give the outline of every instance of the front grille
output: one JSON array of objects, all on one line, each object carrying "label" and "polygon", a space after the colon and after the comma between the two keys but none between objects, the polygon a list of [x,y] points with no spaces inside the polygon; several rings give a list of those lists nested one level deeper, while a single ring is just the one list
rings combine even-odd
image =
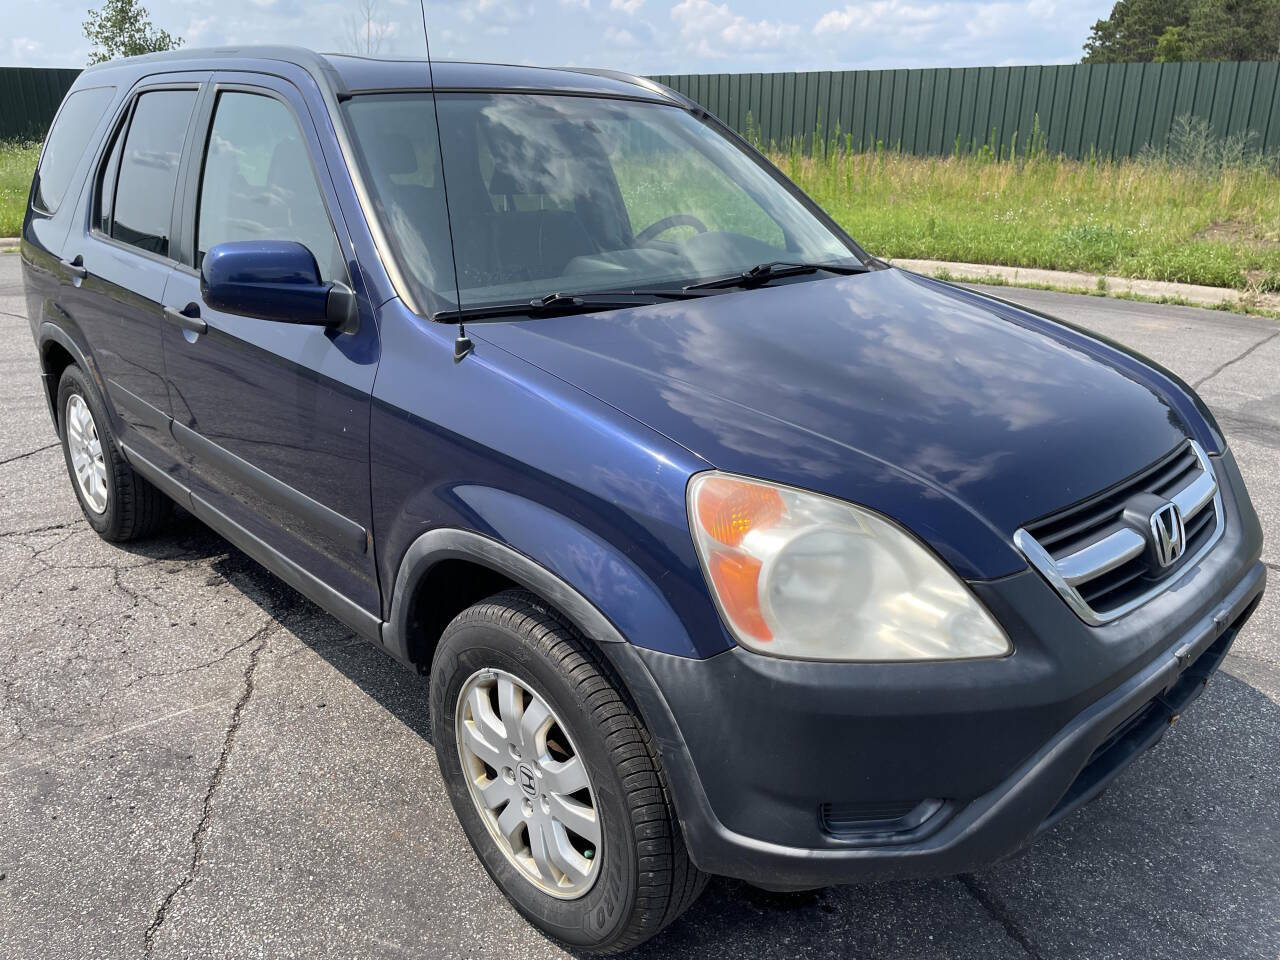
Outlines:
[{"label": "front grille", "polygon": [[[1096,625],[1117,618],[1151,598],[1205,553],[1221,534],[1223,515],[1216,479],[1208,457],[1195,441],[1187,441],[1142,471],[1100,493],[1026,525],[1015,534],[1015,543],[1085,621]],[[1149,507],[1171,502],[1178,506],[1184,527],[1181,557],[1165,567],[1157,563],[1149,525]]]}]

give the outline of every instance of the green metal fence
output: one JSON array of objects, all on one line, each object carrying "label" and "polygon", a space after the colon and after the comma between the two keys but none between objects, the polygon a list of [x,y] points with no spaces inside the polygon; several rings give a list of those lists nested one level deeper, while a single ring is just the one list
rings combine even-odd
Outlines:
[{"label": "green metal fence", "polygon": [[[1093,153],[1112,158],[1133,157],[1147,148],[1163,150],[1177,119],[1187,114],[1208,123],[1216,138],[1245,137],[1251,150],[1280,154],[1280,61],[1234,63],[1106,64],[829,72],[680,75],[654,77],[698,101],[730,125],[768,145],[812,147],[816,130],[829,139],[838,131],[857,150],[883,146],[921,155],[989,149],[1004,154],[1025,150],[1037,130],[1047,151],[1081,159]],[[0,68],[0,139],[42,139],[77,69]]]},{"label": "green metal fence", "polygon": [[1134,157],[1148,147],[1163,151],[1177,119],[1186,115],[1208,122],[1214,138],[1245,137],[1251,150],[1280,153],[1280,62],[1113,64],[747,74],[667,75],[654,78],[694,99],[730,125],[765,144],[785,148],[796,142],[805,150],[837,133],[859,151],[877,146],[928,155],[989,148],[1006,156],[1015,146],[1022,153],[1037,129],[1048,152],[1081,159],[1095,153],[1110,158]]},{"label": "green metal fence", "polygon": [[0,140],[42,140],[62,99],[80,72],[76,69],[59,69],[8,67],[0,67]]}]

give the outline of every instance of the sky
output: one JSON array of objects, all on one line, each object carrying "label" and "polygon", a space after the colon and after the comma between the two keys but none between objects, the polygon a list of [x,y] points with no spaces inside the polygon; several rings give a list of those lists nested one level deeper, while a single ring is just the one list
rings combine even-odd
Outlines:
[{"label": "sky", "polygon": [[[1065,63],[1078,61],[1091,24],[1111,10],[1110,0],[833,0],[430,0],[426,12],[435,58],[610,68],[643,74]],[[183,37],[187,47],[270,42],[296,44],[323,51],[352,51],[351,26],[362,4],[372,3],[374,29],[384,55],[421,56],[424,50],[419,0],[143,0],[155,24]],[[7,28],[0,36],[0,66],[82,66],[90,48],[79,27],[92,0],[0,0],[0,15]]]}]

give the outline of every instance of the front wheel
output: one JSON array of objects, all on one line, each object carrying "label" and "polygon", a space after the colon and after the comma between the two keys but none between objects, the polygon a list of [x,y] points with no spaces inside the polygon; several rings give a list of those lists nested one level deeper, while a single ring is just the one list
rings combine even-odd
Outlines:
[{"label": "front wheel", "polygon": [[706,879],[690,861],[646,730],[595,647],[539,599],[522,591],[507,591],[467,609],[452,622],[441,639],[432,672],[431,709],[434,745],[453,806],[481,862],[516,909],[549,936],[578,948],[603,953],[624,951],[651,937],[681,914],[700,894]]}]

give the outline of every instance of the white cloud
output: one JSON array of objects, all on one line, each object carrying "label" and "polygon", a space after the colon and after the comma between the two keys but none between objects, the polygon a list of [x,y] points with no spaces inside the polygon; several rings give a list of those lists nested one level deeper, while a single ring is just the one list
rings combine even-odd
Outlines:
[{"label": "white cloud", "polygon": [[584,10],[590,10],[591,0],[559,0],[561,7],[575,7]]},{"label": "white cloud", "polygon": [[610,8],[614,10],[618,10],[623,12],[630,16],[635,14],[644,4],[644,0],[610,0]]},{"label": "white cloud", "polygon": [[10,58],[19,65],[29,64],[38,60],[43,50],[43,44],[37,40],[23,36],[10,39]]},{"label": "white cloud", "polygon": [[634,47],[637,43],[635,36],[628,29],[618,27],[610,26],[605,29],[604,38],[607,44],[618,47]]},{"label": "white cloud", "polygon": [[463,20],[470,22],[480,19],[485,21],[492,27],[506,26],[501,21],[514,21],[527,19],[533,12],[532,8],[506,0],[465,0],[457,6],[457,12]]},{"label": "white cloud", "polygon": [[921,5],[899,0],[876,0],[866,4],[845,6],[842,10],[831,10],[821,16],[814,27],[814,34],[871,30],[879,33],[887,23],[896,28],[944,25],[946,12],[940,3]]},{"label": "white cloud", "polygon": [[764,20],[750,20],[730,10],[727,3],[718,4],[705,0],[682,0],[671,9],[671,17],[678,22],[684,43],[698,55],[709,58],[722,58],[735,53],[765,53],[781,49],[799,33],[799,28],[793,24]]}]

